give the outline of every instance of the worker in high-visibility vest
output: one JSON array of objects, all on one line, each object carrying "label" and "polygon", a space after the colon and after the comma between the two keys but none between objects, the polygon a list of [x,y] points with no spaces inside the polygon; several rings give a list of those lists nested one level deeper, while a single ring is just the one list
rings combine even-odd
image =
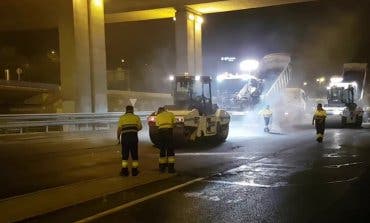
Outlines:
[{"label": "worker in high-visibility vest", "polygon": [[126,106],[126,113],[119,118],[118,126],[117,131],[117,138],[122,146],[122,167],[120,175],[125,176],[129,175],[128,165],[128,161],[130,154],[132,161],[132,176],[137,176],[139,173],[138,168],[139,164],[138,159],[138,133],[142,128],[142,124],[139,116],[135,115],[133,106]]},{"label": "worker in high-visibility vest", "polygon": [[321,103],[319,103],[313,117],[312,124],[313,125],[315,125],[316,129],[316,140],[320,143],[322,143],[324,135],[325,129],[325,121],[327,116],[326,112],[323,108]]},{"label": "worker in high-visibility vest", "polygon": [[158,127],[159,143],[160,152],[159,163],[159,168],[160,172],[165,172],[167,166],[169,173],[175,173],[175,156],[173,140],[173,129],[175,122],[175,117],[173,113],[165,110],[165,108],[161,107],[158,110],[156,120],[156,126]]},{"label": "worker in high-visibility vest", "polygon": [[259,114],[263,116],[265,124],[264,132],[265,130],[265,132],[269,132],[270,131],[269,126],[271,119],[273,113],[272,112],[269,105],[267,105],[264,109],[259,112]]}]

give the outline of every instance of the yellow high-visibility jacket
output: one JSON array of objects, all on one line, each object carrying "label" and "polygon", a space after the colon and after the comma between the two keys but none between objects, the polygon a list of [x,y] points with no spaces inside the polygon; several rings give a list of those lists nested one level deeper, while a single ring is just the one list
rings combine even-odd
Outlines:
[{"label": "yellow high-visibility jacket", "polygon": [[266,109],[266,108],[262,110],[258,113],[264,117],[271,117],[272,115],[272,111],[270,109]]},{"label": "yellow high-visibility jacket", "polygon": [[156,127],[157,125],[159,129],[169,128],[173,128],[175,123],[175,117],[173,113],[172,112],[164,111],[157,115],[156,120]]},{"label": "yellow high-visibility jacket", "polygon": [[142,124],[139,116],[136,115],[131,113],[126,113],[119,118],[118,127],[119,128],[121,129],[121,133],[133,132],[137,132],[141,130],[142,128]]},{"label": "yellow high-visibility jacket", "polygon": [[315,111],[313,119],[316,121],[314,122],[320,123],[318,122],[323,122],[327,116],[327,114],[325,110],[323,109],[321,110],[317,110]]}]

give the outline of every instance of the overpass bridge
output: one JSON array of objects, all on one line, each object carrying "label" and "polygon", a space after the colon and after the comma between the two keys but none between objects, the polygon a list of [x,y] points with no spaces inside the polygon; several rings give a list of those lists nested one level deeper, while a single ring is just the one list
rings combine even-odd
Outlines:
[{"label": "overpass bridge", "polygon": [[176,73],[202,74],[202,24],[204,20],[202,15],[206,14],[286,4],[306,2],[311,0],[196,0],[178,0],[174,1],[158,0],[154,1],[148,0],[135,1],[107,0],[56,0],[53,5],[47,0],[1,0],[0,5],[0,31],[33,29],[58,28],[59,36],[62,107],[62,112],[106,112],[108,107],[106,74],[105,23],[111,23],[157,19],[174,18],[175,23],[176,63]]},{"label": "overpass bridge", "polygon": [[[29,114],[40,113],[61,113],[62,111],[61,102],[62,98],[60,85],[52,84],[40,83],[21,81],[0,80],[0,114],[16,114],[25,113]],[[107,90],[107,110],[110,112],[121,112],[125,105],[132,103],[134,104],[137,111],[154,111],[160,106],[167,104],[172,104],[173,102],[172,96],[169,94],[149,92],[126,91],[116,90]]]},{"label": "overpass bridge", "polygon": [[48,108],[60,98],[60,86],[53,84],[39,83],[20,81],[0,80],[0,113],[39,113],[48,112],[52,111]]}]

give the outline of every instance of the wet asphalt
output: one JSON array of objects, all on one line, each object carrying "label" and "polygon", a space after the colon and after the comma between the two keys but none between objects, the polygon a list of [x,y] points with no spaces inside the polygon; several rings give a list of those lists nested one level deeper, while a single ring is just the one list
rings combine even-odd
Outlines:
[{"label": "wet asphalt", "polygon": [[[370,218],[369,209],[370,187],[370,177],[368,165],[370,160],[370,139],[369,131],[364,129],[360,130],[336,129],[328,131],[326,143],[320,144],[311,141],[305,142],[302,137],[295,140],[303,142],[298,145],[286,146],[273,153],[247,155],[243,161],[239,162],[236,168],[232,168],[211,176],[200,182],[176,191],[97,220],[94,222],[236,222],[368,222]],[[265,149],[261,145],[260,150]]]},{"label": "wet asphalt", "polygon": [[199,177],[204,177],[201,181],[143,202],[95,220],[94,222],[282,222],[368,222],[370,218],[370,173],[369,169],[370,157],[370,129],[327,129],[324,143],[320,144],[314,140],[314,132],[311,126],[305,125],[285,130],[279,129],[270,134],[261,133],[259,128],[235,124],[228,141],[220,145],[211,144],[210,142],[177,148],[177,164],[178,176],[162,181],[152,183],[61,210],[28,220],[25,222],[72,222],[138,199]]}]

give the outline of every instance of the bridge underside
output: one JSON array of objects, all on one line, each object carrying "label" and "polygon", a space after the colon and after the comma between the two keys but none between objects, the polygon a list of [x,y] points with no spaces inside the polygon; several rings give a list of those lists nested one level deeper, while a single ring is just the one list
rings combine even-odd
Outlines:
[{"label": "bridge underside", "polygon": [[[187,8],[200,14],[205,14],[232,11],[271,6],[311,1],[313,0],[225,0],[221,1],[209,0],[181,0],[173,1],[159,0],[155,1],[147,0],[135,1],[105,0],[104,6],[105,10],[105,22],[108,23],[146,20],[168,18],[174,17],[177,9]],[[0,0],[0,14],[2,18],[0,21],[0,30],[13,30],[36,29],[54,28],[58,27],[58,22],[60,5],[71,0],[56,0],[54,4],[50,4],[50,0]],[[102,0],[92,0],[95,1],[104,1]]]},{"label": "bridge underside", "polygon": [[[203,14],[216,13],[279,5],[312,1],[310,0],[180,0],[173,1],[163,0],[142,0],[138,1],[106,0],[57,0],[53,1],[47,0],[0,0],[0,31],[57,28],[59,36],[59,52],[61,80],[60,94],[61,98],[61,111],[82,113],[97,112],[106,112],[108,105],[107,98],[105,28],[105,23],[112,23],[147,20],[151,19],[176,18],[175,27],[176,69],[175,73],[187,73],[195,75],[202,75],[202,32]],[[5,86],[3,94],[7,96],[7,92],[11,92],[27,105],[55,104],[56,98],[49,93],[37,92],[21,86]],[[23,91],[24,95],[16,96]],[[5,102],[10,100],[3,98]]]}]

